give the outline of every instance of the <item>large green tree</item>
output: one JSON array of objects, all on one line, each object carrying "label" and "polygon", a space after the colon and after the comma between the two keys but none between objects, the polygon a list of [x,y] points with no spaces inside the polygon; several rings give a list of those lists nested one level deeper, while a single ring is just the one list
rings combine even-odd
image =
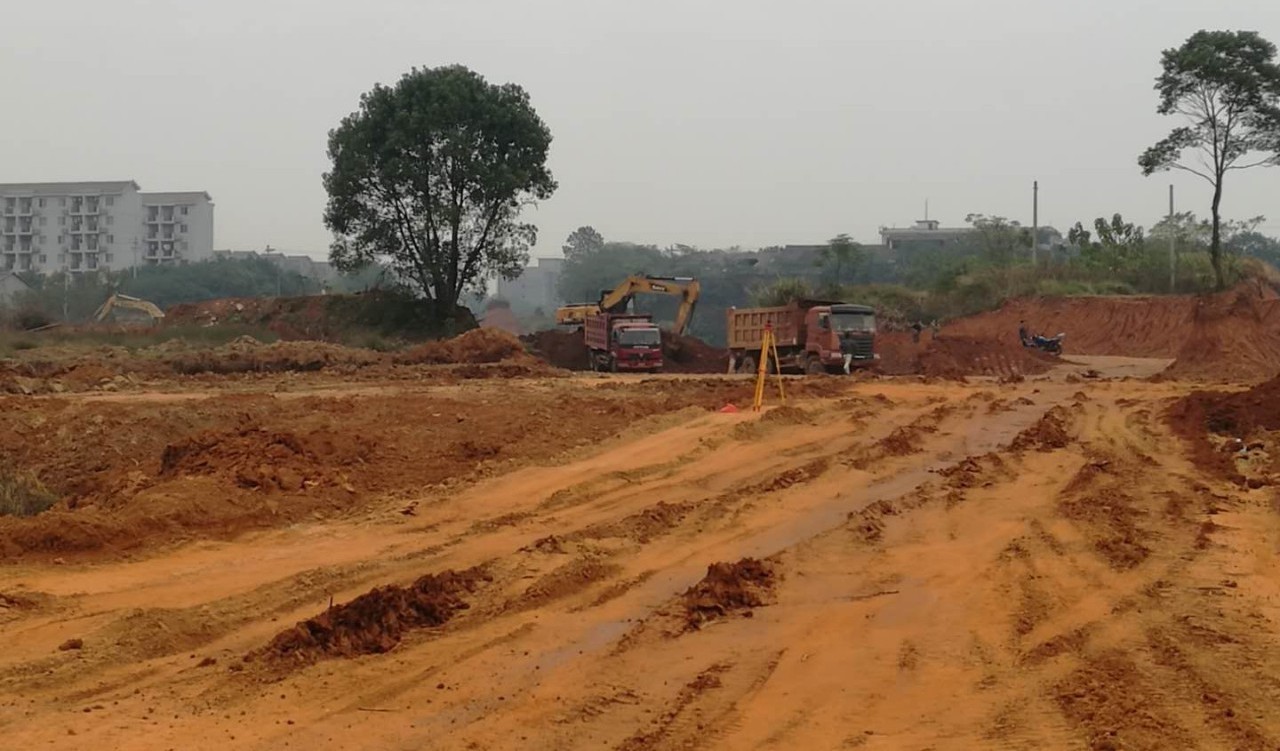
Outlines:
[{"label": "large green tree", "polygon": [[1205,179],[1212,187],[1210,255],[1218,288],[1225,286],[1222,250],[1220,207],[1226,173],[1257,166],[1280,164],[1280,65],[1275,64],[1276,46],[1253,31],[1198,31],[1179,48],[1163,51],[1161,75],[1155,81],[1159,95],[1158,114],[1181,117],[1186,122],[1138,157],[1144,175],[1171,169],[1184,170]]},{"label": "large green tree", "polygon": [[522,88],[513,84],[495,85],[463,66],[450,66],[431,69],[414,69],[393,86],[378,85],[361,97],[360,108],[329,134],[329,155],[333,166],[323,179],[329,198],[324,222],[335,234],[330,259],[340,270],[357,269],[372,261],[384,261],[435,304],[438,319],[452,318],[461,294],[497,274],[512,279],[524,268],[537,228],[519,220],[523,208],[550,197],[557,186],[546,164],[552,136]]},{"label": "large green tree", "polygon": [[820,251],[821,264],[831,270],[834,276],[828,281],[836,287],[843,285],[846,280],[846,271],[850,277],[856,274],[859,268],[865,261],[866,255],[862,247],[847,234],[842,233],[831,239]]},{"label": "large green tree", "polygon": [[565,258],[571,261],[598,252],[604,248],[605,241],[602,235],[591,226],[582,226],[569,235],[561,249]]}]

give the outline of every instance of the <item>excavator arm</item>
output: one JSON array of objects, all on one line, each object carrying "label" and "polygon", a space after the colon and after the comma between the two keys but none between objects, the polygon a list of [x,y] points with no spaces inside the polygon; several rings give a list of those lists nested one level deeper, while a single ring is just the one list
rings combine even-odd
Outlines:
[{"label": "excavator arm", "polygon": [[560,307],[555,315],[559,325],[582,325],[587,318],[601,312],[622,313],[636,294],[660,294],[680,297],[681,301],[672,331],[679,335],[684,335],[700,296],[700,283],[695,279],[687,277],[662,277],[635,275],[629,277],[612,290],[603,292],[597,304],[573,304]]},{"label": "excavator arm", "polygon": [[117,293],[110,296],[96,312],[94,316],[95,320],[100,322],[105,320],[115,308],[137,310],[145,313],[155,321],[159,321],[165,317],[163,312],[154,304],[146,300],[122,294]]},{"label": "excavator arm", "polygon": [[635,294],[660,294],[680,297],[681,301],[672,331],[678,335],[684,335],[700,296],[700,283],[695,279],[687,277],[660,277],[636,275],[629,277],[617,287],[603,295],[599,304],[600,310],[611,312],[623,312]]}]

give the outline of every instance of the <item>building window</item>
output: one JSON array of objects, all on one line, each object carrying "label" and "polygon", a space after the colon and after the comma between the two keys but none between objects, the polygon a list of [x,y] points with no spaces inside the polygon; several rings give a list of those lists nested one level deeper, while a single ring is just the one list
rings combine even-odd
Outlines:
[{"label": "building window", "polygon": [[42,265],[47,264],[47,256],[46,254],[42,254],[40,255],[39,256],[39,263]]},{"label": "building window", "polygon": [[110,207],[114,205],[114,196],[107,196],[106,199],[106,205]]},{"label": "building window", "polygon": [[185,216],[188,215],[188,207],[184,205],[184,206],[181,207],[181,215]]},{"label": "building window", "polygon": [[105,256],[106,263],[110,264],[113,263],[114,259],[114,254],[108,253]]},{"label": "building window", "polygon": [[108,225],[113,225],[114,221],[114,216],[112,215],[108,215],[106,219],[107,226]]},{"label": "building window", "polygon": [[108,235],[107,238],[107,243],[110,244],[114,244],[114,235]]},{"label": "building window", "polygon": [[38,198],[38,205],[41,209],[45,207],[45,200],[44,198],[40,198],[39,200]]},{"label": "building window", "polygon": [[47,223],[47,218],[43,216],[41,216],[39,222],[40,226],[45,226]]}]

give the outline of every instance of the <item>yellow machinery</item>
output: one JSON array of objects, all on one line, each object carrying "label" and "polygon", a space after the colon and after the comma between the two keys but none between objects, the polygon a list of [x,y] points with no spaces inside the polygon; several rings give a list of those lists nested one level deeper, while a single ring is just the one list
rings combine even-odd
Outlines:
[{"label": "yellow machinery", "polygon": [[560,307],[556,312],[557,325],[582,325],[587,318],[603,312],[623,313],[636,293],[680,296],[681,301],[672,330],[676,335],[684,335],[700,295],[700,284],[696,279],[684,277],[662,277],[633,275],[629,277],[612,290],[604,293],[598,303],[573,304]]},{"label": "yellow machinery", "polygon": [[115,293],[110,296],[94,314],[94,319],[99,322],[104,321],[117,308],[143,312],[151,318],[153,322],[158,322],[165,317],[164,313],[154,304],[148,301],[119,293]]}]

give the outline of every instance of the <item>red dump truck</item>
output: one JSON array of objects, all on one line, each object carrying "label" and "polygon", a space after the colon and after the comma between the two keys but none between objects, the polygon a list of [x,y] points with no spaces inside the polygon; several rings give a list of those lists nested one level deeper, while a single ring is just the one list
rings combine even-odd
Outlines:
[{"label": "red dump truck", "polygon": [[659,372],[663,367],[661,332],[649,314],[615,314],[605,312],[586,318],[584,325],[584,334],[589,360],[589,368],[594,371],[629,372]]},{"label": "red dump truck", "polygon": [[873,365],[878,356],[874,352],[875,328],[875,311],[869,306],[810,300],[801,300],[782,307],[736,309],[731,307],[727,312],[727,337],[732,369],[742,373],[756,373],[765,326],[772,325],[781,371],[814,374],[833,372],[849,373],[854,369]]}]

